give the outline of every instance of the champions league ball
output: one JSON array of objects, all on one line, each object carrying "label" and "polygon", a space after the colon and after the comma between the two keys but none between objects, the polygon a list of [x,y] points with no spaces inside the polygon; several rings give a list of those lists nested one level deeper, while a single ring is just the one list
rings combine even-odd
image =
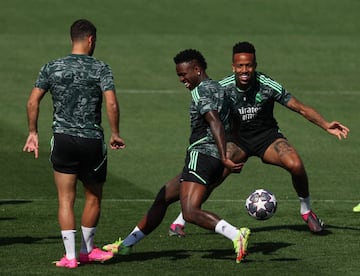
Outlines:
[{"label": "champions league ball", "polygon": [[277,206],[277,202],[275,196],[270,192],[266,190],[262,189],[257,189],[248,196],[245,206],[249,215],[254,218],[258,220],[266,220],[273,216],[276,211]]}]

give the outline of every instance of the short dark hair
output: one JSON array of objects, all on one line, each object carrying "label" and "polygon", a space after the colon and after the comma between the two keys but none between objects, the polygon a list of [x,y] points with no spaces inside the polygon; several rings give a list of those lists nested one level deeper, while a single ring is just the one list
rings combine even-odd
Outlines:
[{"label": "short dark hair", "polygon": [[71,39],[72,41],[81,40],[87,37],[88,36],[93,36],[94,40],[96,40],[96,27],[88,20],[84,19],[80,19],[78,20],[77,20],[71,25],[70,32]]},{"label": "short dark hair", "polygon": [[207,68],[207,63],[205,59],[202,54],[198,51],[193,49],[187,49],[178,53],[173,59],[176,65],[177,64],[185,62],[190,62],[194,60],[198,61],[197,62],[203,70],[206,70]]},{"label": "short dark hair", "polygon": [[244,41],[245,42],[240,42],[236,43],[233,47],[233,55],[239,53],[249,53],[254,54],[254,58],[256,61],[256,51],[254,46],[250,42]]}]

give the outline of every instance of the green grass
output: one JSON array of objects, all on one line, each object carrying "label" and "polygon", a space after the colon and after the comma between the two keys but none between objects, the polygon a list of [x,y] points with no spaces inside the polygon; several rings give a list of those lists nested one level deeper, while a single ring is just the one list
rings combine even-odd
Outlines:
[{"label": "green grass", "polygon": [[[359,104],[360,84],[358,80],[359,48],[360,39],[358,34],[360,2],[353,0],[337,1],[333,0],[215,1],[186,0],[180,1],[67,0],[61,1],[33,0],[2,0],[0,12],[0,144],[1,185],[0,202],[0,275],[59,275],[63,274],[84,275],[114,274],[119,275],[227,275],[260,275],[264,273],[274,275],[358,275],[360,268],[358,260],[359,215],[352,212],[352,207],[360,201],[358,185],[360,178],[358,173],[360,149]],[[249,257],[239,265],[235,264],[232,246],[228,239],[188,224],[186,239],[168,238],[167,233],[168,225],[179,212],[179,204],[171,205],[162,225],[134,248],[134,255],[114,258],[108,264],[83,266],[71,271],[57,268],[50,262],[60,258],[63,253],[56,213],[57,203],[51,168],[48,160],[52,108],[49,95],[42,102],[39,124],[40,138],[40,159],[35,161],[32,155],[23,153],[22,148],[27,136],[25,104],[39,69],[46,61],[68,54],[69,48],[68,26],[79,17],[89,18],[97,25],[99,38],[95,56],[108,62],[113,67],[121,108],[121,130],[128,147],[120,152],[109,152],[109,173],[104,193],[103,210],[96,239],[98,245],[111,242],[119,236],[125,237],[146,211],[159,188],[182,168],[189,133],[188,110],[190,96],[177,80],[172,58],[180,50],[190,47],[201,50],[209,63],[209,73],[215,80],[231,73],[231,47],[236,42],[248,39],[257,47],[258,70],[268,73],[292,92],[302,101],[316,108],[329,120],[339,120],[352,129],[348,140],[338,141],[299,116],[281,107],[276,107],[277,118],[283,131],[302,156],[308,172],[314,209],[327,224],[327,232],[321,236],[312,235],[299,217],[299,205],[288,174],[284,170],[263,164],[257,159],[250,159],[241,175],[232,175],[211,197],[204,207],[218,214],[235,225],[251,227],[253,233],[249,245]],[[262,187],[275,192],[279,206],[276,215],[268,221],[258,222],[245,213],[244,200],[251,190]],[[83,201],[82,189],[80,184],[76,211],[79,218]],[[108,136],[108,125],[105,117],[104,124]]]}]

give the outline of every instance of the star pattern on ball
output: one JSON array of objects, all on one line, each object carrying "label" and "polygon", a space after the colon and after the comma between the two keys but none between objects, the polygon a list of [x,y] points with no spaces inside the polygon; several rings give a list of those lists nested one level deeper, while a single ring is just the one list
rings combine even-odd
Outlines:
[{"label": "star pattern on ball", "polygon": [[257,203],[253,204],[257,207],[257,210],[264,209],[266,210],[266,206],[264,205],[268,202],[266,200],[262,200],[260,199]]}]

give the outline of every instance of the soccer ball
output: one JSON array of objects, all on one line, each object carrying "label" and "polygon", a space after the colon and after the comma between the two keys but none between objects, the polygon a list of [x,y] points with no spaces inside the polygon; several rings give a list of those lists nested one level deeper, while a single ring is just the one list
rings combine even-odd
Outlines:
[{"label": "soccer ball", "polygon": [[276,211],[277,206],[277,202],[275,196],[270,192],[266,190],[262,189],[257,189],[248,196],[245,206],[249,215],[254,218],[260,220],[264,220],[268,219],[273,216]]}]

